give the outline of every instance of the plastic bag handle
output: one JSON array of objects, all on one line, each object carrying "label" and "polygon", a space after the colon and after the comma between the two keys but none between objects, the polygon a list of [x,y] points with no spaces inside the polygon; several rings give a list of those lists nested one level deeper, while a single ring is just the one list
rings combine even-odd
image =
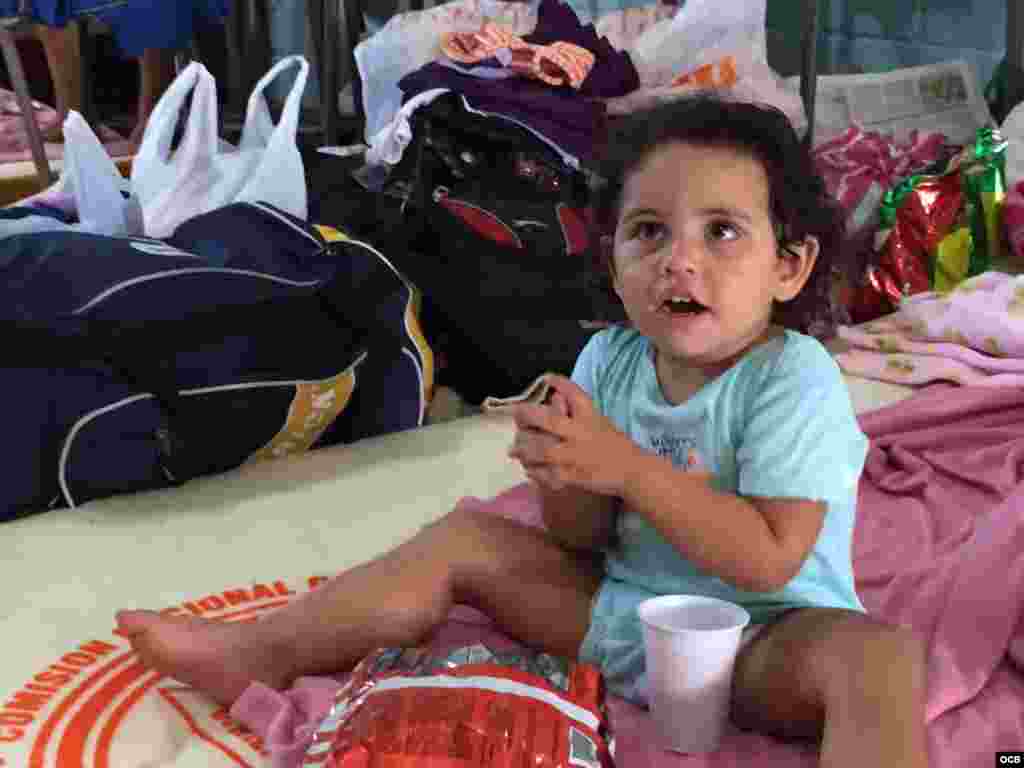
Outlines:
[{"label": "plastic bag handle", "polygon": [[182,141],[176,153],[181,155],[182,159],[215,154],[218,147],[218,129],[216,83],[214,78],[200,62],[191,62],[177,77],[157,103],[147,122],[142,141],[132,163],[132,179],[144,177],[149,168],[155,164],[163,164],[168,161],[172,142],[180,114],[189,93],[193,93],[191,109]]},{"label": "plastic bag handle", "polygon": [[[306,86],[309,70],[309,62],[302,55],[291,55],[283,58],[258,81],[250,95],[247,105],[245,122],[239,144],[239,149],[244,150],[253,146],[265,146],[275,141],[275,137],[282,136],[288,141],[293,141],[298,131],[302,97]],[[270,83],[285,70],[296,65],[299,69],[287,98],[277,125],[273,125],[264,93]]]},{"label": "plastic bag handle", "polygon": [[127,185],[106,150],[81,114],[71,110],[63,123],[65,143],[64,167],[60,182],[74,197],[80,221],[103,230],[103,234],[118,235],[131,234],[125,212],[126,202],[120,193]]}]

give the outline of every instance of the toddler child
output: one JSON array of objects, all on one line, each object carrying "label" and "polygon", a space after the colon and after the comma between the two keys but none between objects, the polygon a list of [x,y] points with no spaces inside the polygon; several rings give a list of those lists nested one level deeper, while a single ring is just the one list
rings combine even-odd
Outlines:
[{"label": "toddler child", "polygon": [[301,675],[340,672],[378,646],[412,645],[429,636],[454,604],[468,604],[490,615],[504,632],[541,650],[596,664],[613,692],[644,704],[644,650],[636,606],[647,597],[668,593],[702,594],[742,604],[753,618],[735,665],[731,714],[737,725],[786,739],[820,740],[821,765],[926,767],[924,715],[925,667],[921,645],[910,632],[868,618],[855,591],[851,555],[857,488],[867,449],[837,365],[817,340],[803,334],[828,303],[831,262],[843,242],[842,218],[785,115],[771,108],[700,95],[623,118],[611,139],[595,203],[597,234],[631,325],[596,333],[579,357],[571,379],[552,375],[550,402],[515,406],[516,435],[510,452],[540,489],[546,531],[457,509],[384,556],[351,569],[269,617],[248,625],[218,624],[129,610],[117,616],[143,661],[229,705],[254,680],[282,688]]}]

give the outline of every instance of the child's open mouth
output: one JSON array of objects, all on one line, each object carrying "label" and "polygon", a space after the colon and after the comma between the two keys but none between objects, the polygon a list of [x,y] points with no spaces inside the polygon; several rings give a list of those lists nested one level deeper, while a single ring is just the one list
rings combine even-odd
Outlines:
[{"label": "child's open mouth", "polygon": [[699,314],[707,310],[707,307],[696,301],[690,298],[682,297],[670,297],[663,302],[661,310],[674,315],[694,315]]}]

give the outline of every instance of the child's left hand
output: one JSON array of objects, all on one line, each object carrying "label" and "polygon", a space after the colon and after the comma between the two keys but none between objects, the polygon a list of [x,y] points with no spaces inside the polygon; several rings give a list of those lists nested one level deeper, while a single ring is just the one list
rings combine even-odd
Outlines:
[{"label": "child's left hand", "polygon": [[595,409],[590,397],[575,383],[563,376],[549,375],[548,381],[554,391],[550,405],[523,404],[515,407],[514,418],[517,428],[516,436],[508,455],[521,462],[530,478],[553,490],[568,486],[581,488],[599,494],[617,496],[623,494],[626,471],[631,458],[639,449],[631,440]]}]

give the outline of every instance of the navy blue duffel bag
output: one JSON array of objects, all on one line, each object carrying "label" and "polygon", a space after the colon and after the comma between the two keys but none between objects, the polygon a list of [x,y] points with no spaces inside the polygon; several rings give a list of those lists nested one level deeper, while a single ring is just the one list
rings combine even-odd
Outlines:
[{"label": "navy blue duffel bag", "polygon": [[259,460],[421,425],[433,382],[433,355],[419,327],[419,295],[382,254],[333,230],[312,226],[266,204],[235,204],[187,221],[166,241],[62,232],[16,235],[0,239],[0,337],[3,341],[3,480],[0,484],[0,520],[119,493],[164,487]]}]

